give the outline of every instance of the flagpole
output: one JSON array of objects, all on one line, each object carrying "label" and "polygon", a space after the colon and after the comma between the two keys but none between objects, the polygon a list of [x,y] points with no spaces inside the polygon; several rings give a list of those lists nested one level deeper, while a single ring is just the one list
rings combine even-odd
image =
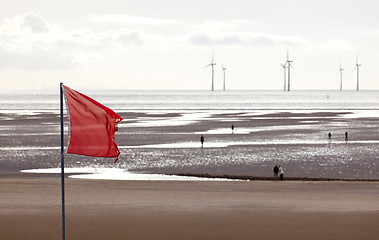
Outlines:
[{"label": "flagpole", "polygon": [[60,83],[60,112],[61,132],[61,182],[62,202],[62,239],[65,240],[65,197],[64,178],[64,135],[63,108],[63,83]]}]

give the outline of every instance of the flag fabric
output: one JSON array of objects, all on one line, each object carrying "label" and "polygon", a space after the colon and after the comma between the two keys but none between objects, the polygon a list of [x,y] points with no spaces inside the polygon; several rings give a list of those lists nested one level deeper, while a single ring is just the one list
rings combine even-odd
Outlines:
[{"label": "flag fabric", "polygon": [[115,141],[115,132],[118,130],[117,125],[122,119],[119,115],[109,108],[103,105],[91,98],[62,84],[67,106],[69,121],[69,130],[70,132],[67,153],[99,157],[116,157],[115,163],[117,161],[120,154],[118,147]]}]

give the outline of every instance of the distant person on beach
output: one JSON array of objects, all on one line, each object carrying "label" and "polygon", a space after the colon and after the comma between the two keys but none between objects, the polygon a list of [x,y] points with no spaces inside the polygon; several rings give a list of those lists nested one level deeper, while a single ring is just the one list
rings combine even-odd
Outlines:
[{"label": "distant person on beach", "polygon": [[203,147],[204,140],[204,136],[202,135],[201,134],[200,141],[201,143],[201,147]]},{"label": "distant person on beach", "polygon": [[232,128],[232,133],[234,133],[234,125],[232,123],[231,130]]},{"label": "distant person on beach", "polygon": [[328,134],[328,138],[331,139],[331,135],[332,136],[330,131]]},{"label": "distant person on beach", "polygon": [[279,173],[281,182],[283,180],[284,180],[283,174],[284,176],[284,171],[282,167],[279,165]]},{"label": "distant person on beach", "polygon": [[273,170],[274,173],[273,177],[274,181],[278,179],[278,176],[279,168],[276,164]]},{"label": "distant person on beach", "polygon": [[345,141],[348,141],[348,132],[345,132]]}]

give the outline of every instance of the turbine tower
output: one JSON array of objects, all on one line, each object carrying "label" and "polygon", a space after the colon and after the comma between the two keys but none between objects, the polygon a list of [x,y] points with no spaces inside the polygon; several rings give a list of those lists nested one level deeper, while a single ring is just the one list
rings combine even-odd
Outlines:
[{"label": "turbine tower", "polygon": [[356,58],[356,68],[355,66],[357,73],[357,91],[359,91],[359,69],[361,65],[361,64],[358,63],[358,55]]},{"label": "turbine tower", "polygon": [[340,75],[340,91],[342,91],[342,83],[343,83],[342,79],[343,71],[345,69],[342,69],[341,62],[340,63],[340,69],[339,67]]},{"label": "turbine tower", "polygon": [[222,65],[223,75],[223,91],[225,91],[225,71],[227,70],[226,66]]},{"label": "turbine tower", "polygon": [[288,49],[287,47],[287,60],[286,62],[288,70],[288,79],[287,77],[288,81],[288,84],[287,91],[290,91],[290,68],[292,67],[291,62],[294,62],[291,60],[289,60],[289,56]]},{"label": "turbine tower", "polygon": [[283,64],[279,63],[282,67],[284,75],[284,91],[286,91],[286,74],[287,62]]},{"label": "turbine tower", "polygon": [[213,67],[212,68],[212,85],[211,90],[214,91],[214,65],[215,65],[217,64],[213,62],[214,56],[214,50],[213,52],[211,61],[212,62],[204,67],[207,68],[209,66]]}]

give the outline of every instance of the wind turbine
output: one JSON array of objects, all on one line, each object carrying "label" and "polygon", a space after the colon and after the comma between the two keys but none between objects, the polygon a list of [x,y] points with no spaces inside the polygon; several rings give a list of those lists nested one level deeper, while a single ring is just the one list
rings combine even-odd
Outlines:
[{"label": "wind turbine", "polygon": [[283,64],[279,63],[282,67],[284,75],[284,91],[286,91],[286,74],[287,62]]},{"label": "wind turbine", "polygon": [[223,91],[225,91],[225,71],[227,70],[226,65],[225,67],[222,63],[223,77]]},{"label": "wind turbine", "polygon": [[342,69],[341,62],[340,63],[340,69],[339,67],[340,75],[340,91],[342,91],[342,81],[343,83],[342,78],[342,74],[344,73],[342,73],[344,69]]},{"label": "wind turbine", "polygon": [[358,55],[356,58],[356,67],[355,67],[357,71],[357,91],[359,91],[359,67],[362,65],[358,63]]},{"label": "wind turbine", "polygon": [[288,47],[287,50],[287,60],[286,62],[288,70],[288,85],[287,90],[290,91],[290,68],[292,67],[291,62],[294,62],[291,60],[289,60],[289,56]]},{"label": "wind turbine", "polygon": [[213,52],[211,61],[212,62],[204,67],[207,68],[209,66],[213,67],[212,68],[212,86],[211,90],[214,91],[214,65],[215,65],[217,64],[213,62],[214,56],[214,50]]}]

